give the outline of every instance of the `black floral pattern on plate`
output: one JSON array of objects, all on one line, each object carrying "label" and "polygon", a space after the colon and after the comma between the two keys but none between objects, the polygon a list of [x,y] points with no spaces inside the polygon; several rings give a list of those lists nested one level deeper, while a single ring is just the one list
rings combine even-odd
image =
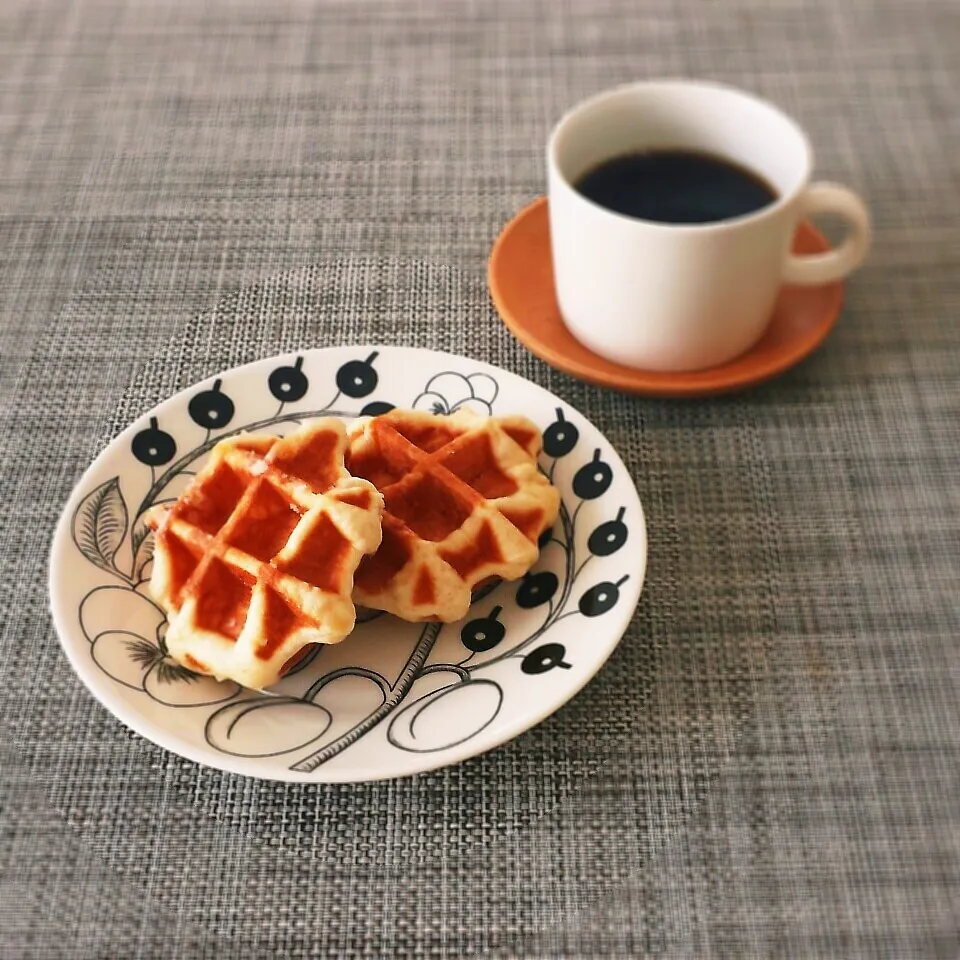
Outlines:
[{"label": "black floral pattern on plate", "polygon": [[[577,522],[583,503],[604,497],[614,476],[599,447],[572,477],[575,506],[562,502],[557,530],[545,532],[540,547],[562,552],[561,570],[534,568],[517,585],[489,588],[499,593],[513,588],[515,606],[526,611],[545,610],[540,626],[515,636],[502,601],[481,612],[483,591],[474,601],[476,612],[458,630],[462,658],[455,662],[429,661],[443,624],[423,625],[400,669],[393,676],[355,665],[323,672],[300,696],[253,691],[199,676],[172,660],[164,647],[164,613],[147,594],[154,542],[143,516],[154,504],[172,500],[171,485],[180,477],[192,475],[217,441],[232,434],[294,427],[314,417],[374,415],[394,408],[387,400],[371,398],[379,383],[375,351],[342,364],[336,372],[333,398],[315,409],[290,411],[289,405],[303,401],[318,386],[305,374],[301,355],[273,369],[264,387],[280,405],[274,416],[235,426],[236,406],[220,378],[188,400],[188,414],[208,435],[177,458],[178,444],[153,415],[130,443],[134,458],[151,471],[151,489],[132,512],[115,477],[99,485],[82,499],[72,520],[73,541],[84,558],[117,581],[91,589],[80,604],[80,621],[96,665],[117,682],[172,707],[217,707],[204,722],[207,745],[225,754],[245,757],[290,756],[290,769],[308,774],[341,753],[384,722],[387,741],[397,749],[417,753],[441,751],[461,744],[488,728],[502,711],[506,693],[500,683],[479,673],[502,661],[516,660],[518,675],[535,679],[556,669],[573,670],[576,661],[559,642],[540,642],[556,623],[571,616],[598,617],[614,608],[629,574],[589,585],[572,605],[571,596],[591,558],[615,555],[629,539],[624,507],[595,527],[586,540],[587,555],[577,564]],[[443,371],[432,376],[410,406],[446,415],[464,409],[489,415],[501,390],[490,374]],[[551,479],[559,461],[576,450],[581,432],[559,406],[554,421],[544,429],[544,451]],[[326,695],[348,683],[351,703],[368,704],[363,718],[331,738],[328,731],[339,724]],[[285,722],[270,729],[287,731],[265,748],[256,732],[267,713]],[[137,631],[113,628],[118,605],[127,607],[125,621],[138,623]],[[358,410],[340,410],[340,398],[368,401]],[[431,718],[449,705],[453,696],[458,708],[436,724]],[[320,649],[295,668],[297,673],[312,668]]]}]

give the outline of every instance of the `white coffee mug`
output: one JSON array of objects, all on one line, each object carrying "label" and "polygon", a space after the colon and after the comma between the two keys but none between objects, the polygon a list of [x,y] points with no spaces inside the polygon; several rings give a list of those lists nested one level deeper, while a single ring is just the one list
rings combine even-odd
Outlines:
[{"label": "white coffee mug", "polygon": [[[754,346],[768,325],[779,289],[784,284],[824,284],[844,277],[863,261],[870,245],[870,218],[862,200],[848,188],[828,183],[809,183],[814,158],[807,138],[796,122],[771,105],[747,93],[715,83],[678,80],[641,82],[604,92],[576,106],[561,119],[550,136],[547,153],[550,232],[557,298],[565,323],[578,340],[597,354],[626,365],[653,371],[690,371],[722,364]],[[587,199],[574,188],[580,178],[603,161],[634,151],[680,149],[718,155],[760,175],[777,191],[776,201],[753,213],[727,220],[691,225],[647,221],[616,213]],[[820,212],[842,216],[850,228],[840,247],[822,254],[800,257],[790,252],[798,221]]]}]

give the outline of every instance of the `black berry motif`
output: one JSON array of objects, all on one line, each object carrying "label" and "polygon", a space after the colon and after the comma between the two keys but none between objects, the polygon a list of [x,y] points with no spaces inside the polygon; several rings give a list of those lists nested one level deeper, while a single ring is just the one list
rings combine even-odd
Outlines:
[{"label": "black berry motif", "polygon": [[588,548],[593,555],[600,556],[607,556],[613,554],[625,544],[628,536],[628,529],[622,521],[626,508],[621,507],[615,520],[607,521],[599,525],[591,534],[588,540]]},{"label": "black berry motif", "polygon": [[565,456],[573,450],[579,438],[579,431],[575,425],[565,420],[561,408],[556,408],[557,420],[548,426],[543,433],[543,448],[545,453],[550,456],[556,458]]},{"label": "black berry motif", "polygon": [[564,661],[565,647],[558,643],[547,643],[535,649],[525,656],[521,664],[521,670],[527,674],[540,674],[557,667],[569,669],[572,665]]},{"label": "black berry motif", "polygon": [[366,416],[378,416],[389,412],[394,409],[394,405],[386,402],[378,401],[374,401],[365,405],[361,411],[361,415]]},{"label": "black berry motif", "polygon": [[221,380],[217,379],[210,390],[203,391],[189,400],[188,411],[191,417],[199,426],[209,429],[223,428],[229,423],[234,414],[235,408],[231,399],[225,394],[220,392]]},{"label": "black berry motif", "polygon": [[309,387],[309,380],[302,371],[303,357],[297,356],[293,365],[279,367],[270,374],[268,381],[269,388],[274,397],[282,402],[295,402],[303,398]]},{"label": "black berry motif", "polygon": [[600,583],[586,591],[582,596],[579,602],[579,610],[584,616],[593,617],[599,616],[608,611],[616,604],[619,598],[619,588],[628,578],[627,574],[615,583],[607,581]]},{"label": "black berry motif", "polygon": [[542,550],[548,545],[553,535],[553,528],[551,527],[544,531],[540,536],[538,540],[538,548]]},{"label": "black berry motif", "polygon": [[595,499],[603,495],[609,487],[613,478],[612,467],[600,458],[601,449],[597,448],[592,460],[580,468],[575,474],[572,485],[575,494],[582,499],[587,500]]},{"label": "black berry motif", "polygon": [[464,626],[461,632],[461,641],[468,650],[477,653],[488,651],[498,645],[505,636],[505,627],[497,618],[502,609],[502,606],[495,606],[488,617],[471,620]]},{"label": "black berry motif", "polygon": [[149,466],[158,466],[168,463],[176,455],[176,445],[172,436],[159,428],[157,417],[151,417],[149,428],[142,430],[135,435],[131,443],[131,449],[133,454],[138,461]]},{"label": "black berry motif", "polygon": [[349,361],[338,370],[336,377],[337,386],[342,393],[351,398],[359,398],[367,396],[374,391],[378,382],[378,375],[372,364],[378,355],[376,350],[364,361]]},{"label": "black berry motif", "polygon": [[522,608],[529,609],[549,602],[559,587],[559,582],[557,576],[548,570],[536,573],[529,573],[525,575],[517,590],[516,599],[517,605]]}]

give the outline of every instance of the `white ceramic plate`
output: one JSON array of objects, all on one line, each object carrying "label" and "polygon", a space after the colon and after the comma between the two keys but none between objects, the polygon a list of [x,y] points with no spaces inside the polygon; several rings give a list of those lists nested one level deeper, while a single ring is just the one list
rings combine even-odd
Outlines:
[{"label": "white ceramic plate", "polygon": [[[50,587],[53,617],[62,645],[80,678],[107,709],[138,734],[182,756],[226,771],[275,780],[348,782],[398,777],[454,763],[500,745],[547,717],[579,691],[604,663],[624,633],[639,599],[647,561],[644,516],[634,484],[617,454],[594,426],[552,394],[519,377],[471,359],[424,350],[392,347],[342,347],[264,360],[222,373],[165,401],[117,437],[89,468],[71,497],[58,526],[51,554]],[[141,519],[148,506],[177,497],[219,438],[242,431],[284,434],[311,417],[382,412],[390,405],[447,412],[466,407],[482,413],[527,415],[546,431],[542,466],[563,494],[561,517],[544,542],[540,560],[524,581],[500,584],[475,602],[465,620],[452,624],[410,624],[380,613],[366,620],[340,645],[322,647],[265,695],[192,674],[165,655],[165,616],[148,595],[153,540]]]}]

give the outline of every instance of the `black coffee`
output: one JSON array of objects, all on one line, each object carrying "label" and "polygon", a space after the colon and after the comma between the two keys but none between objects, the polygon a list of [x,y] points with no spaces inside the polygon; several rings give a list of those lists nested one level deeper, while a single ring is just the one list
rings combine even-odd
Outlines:
[{"label": "black coffee", "polygon": [[752,213],[774,202],[778,198],[775,190],[757,174],[731,161],[709,154],[678,150],[656,150],[622,155],[603,162],[586,173],[575,185],[578,192],[593,202],[614,212],[644,220],[678,224],[695,224],[726,220]]}]

